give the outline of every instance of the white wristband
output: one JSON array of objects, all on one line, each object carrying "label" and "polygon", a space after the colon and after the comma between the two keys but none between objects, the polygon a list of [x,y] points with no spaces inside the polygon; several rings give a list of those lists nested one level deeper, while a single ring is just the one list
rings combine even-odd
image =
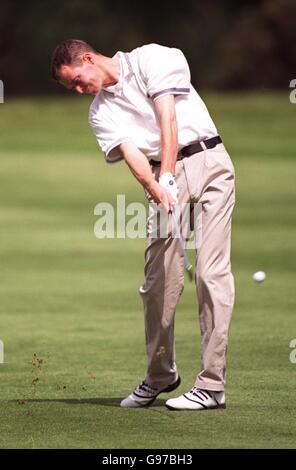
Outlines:
[{"label": "white wristband", "polygon": [[170,192],[171,195],[177,203],[178,196],[178,192],[179,192],[174,176],[169,172],[164,172],[159,178],[159,184]]}]

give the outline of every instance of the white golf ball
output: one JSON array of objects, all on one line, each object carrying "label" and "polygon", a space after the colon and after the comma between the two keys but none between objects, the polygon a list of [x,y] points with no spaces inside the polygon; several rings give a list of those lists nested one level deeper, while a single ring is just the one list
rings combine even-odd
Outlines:
[{"label": "white golf ball", "polygon": [[253,279],[255,282],[259,282],[259,283],[264,281],[266,278],[266,273],[263,271],[258,271],[253,274]]}]

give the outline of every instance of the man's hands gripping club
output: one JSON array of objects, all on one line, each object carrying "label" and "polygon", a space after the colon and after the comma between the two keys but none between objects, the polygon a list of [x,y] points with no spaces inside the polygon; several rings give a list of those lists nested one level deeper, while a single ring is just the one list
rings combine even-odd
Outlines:
[{"label": "man's hands gripping club", "polygon": [[174,201],[175,202],[171,204],[172,206],[178,203],[178,196],[179,190],[174,177],[171,172],[164,172],[159,178],[159,184],[168,191],[168,192],[172,197]]},{"label": "man's hands gripping club", "polygon": [[146,188],[149,193],[153,199],[157,204],[162,204],[168,213],[176,203],[177,201],[176,197],[165,187],[160,184],[160,181],[158,184],[158,182],[154,180],[149,184],[148,184]]}]

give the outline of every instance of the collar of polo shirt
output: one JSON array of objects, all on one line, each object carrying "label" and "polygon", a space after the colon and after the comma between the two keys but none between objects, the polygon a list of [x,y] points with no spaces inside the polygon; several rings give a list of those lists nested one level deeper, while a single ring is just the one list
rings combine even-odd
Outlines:
[{"label": "collar of polo shirt", "polygon": [[128,55],[124,53],[119,51],[112,58],[112,59],[116,58],[119,60],[120,66],[120,74],[118,82],[116,84],[106,87],[102,87],[102,89],[115,95],[120,95],[122,91],[124,81],[129,75],[133,74],[133,72],[131,64]]}]

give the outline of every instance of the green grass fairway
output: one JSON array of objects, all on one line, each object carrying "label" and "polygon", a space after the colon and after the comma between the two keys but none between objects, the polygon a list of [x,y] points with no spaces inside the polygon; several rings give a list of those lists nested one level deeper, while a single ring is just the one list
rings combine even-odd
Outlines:
[{"label": "green grass fairway", "polygon": [[[290,362],[290,341],[296,337],[295,251],[296,229],[295,213],[296,171],[295,105],[289,104],[289,89],[286,94],[248,94],[203,96],[233,159],[237,181],[237,203],[234,217],[232,262],[236,283],[236,303],[231,330],[228,359],[227,407],[226,411],[194,412],[170,412],[163,406],[168,395],[163,395],[150,409],[124,410],[119,407],[120,399],[128,394],[144,375],[146,366],[142,304],[137,290],[143,279],[145,239],[98,240],[94,235],[94,206],[101,201],[116,202],[116,194],[126,194],[126,201],[144,201],[143,192],[124,164],[106,165],[87,123],[89,97],[9,100],[0,105],[1,136],[0,207],[0,309],[1,317],[0,339],[5,343],[5,363],[0,365],[0,448],[293,448],[296,443],[295,397],[296,365]],[[176,330],[177,359],[182,382],[179,392],[183,393],[192,385],[199,368],[199,329],[194,287],[186,281],[186,287],[177,311]],[[262,269],[268,274],[264,284],[254,284],[252,273]]]}]

